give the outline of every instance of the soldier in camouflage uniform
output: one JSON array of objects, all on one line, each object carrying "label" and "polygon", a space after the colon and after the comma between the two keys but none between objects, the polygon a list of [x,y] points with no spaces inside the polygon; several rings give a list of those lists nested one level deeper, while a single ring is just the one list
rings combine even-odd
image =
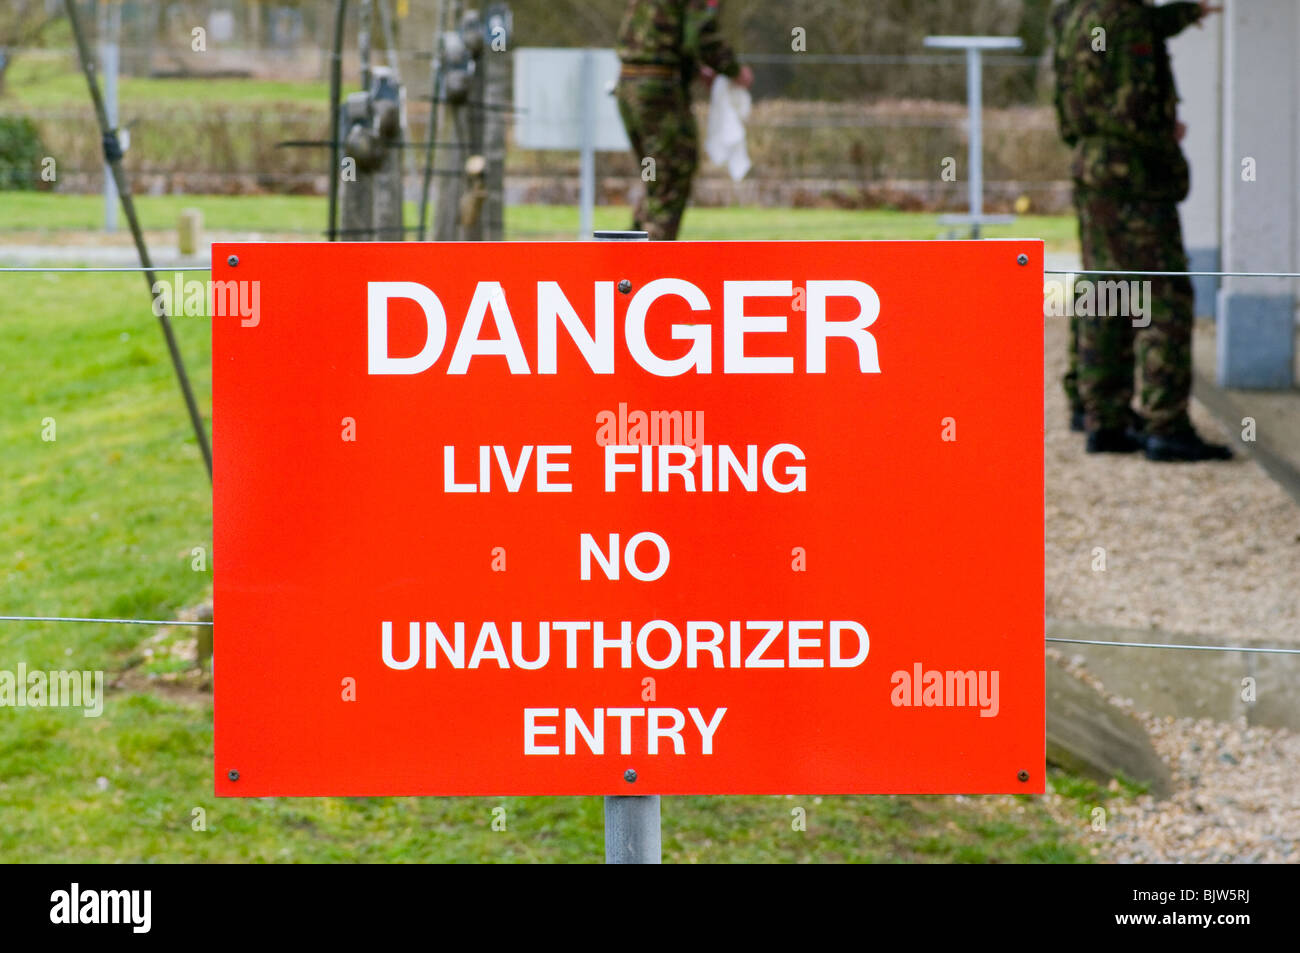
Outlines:
[{"label": "soldier in camouflage uniform", "polygon": [[[1182,133],[1166,41],[1215,9],[1205,2],[1178,2],[1155,8],[1140,0],[1066,0],[1053,17],[1056,30],[1057,109],[1063,137],[1073,150],[1072,171],[1085,270],[1188,271],[1177,206],[1189,190],[1189,169],[1178,143]],[[1187,277],[1152,278],[1145,327],[1135,328],[1132,315],[1081,315],[1071,320],[1071,366],[1064,383],[1074,411],[1082,409],[1087,452],[1130,452],[1144,448],[1148,459],[1163,461],[1231,458],[1227,448],[1205,443],[1193,430],[1187,412],[1191,383],[1192,287]],[[1135,426],[1130,404],[1134,393],[1134,352],[1141,377],[1141,425]],[[1126,281],[1139,276],[1114,275],[1105,280]]]},{"label": "soldier in camouflage uniform", "polygon": [[619,107],[646,190],[636,210],[633,229],[647,231],[651,240],[676,240],[698,160],[698,136],[690,101],[690,84],[698,72],[722,74],[748,87],[752,82],[752,72],[741,66],[729,45],[719,36],[717,0],[630,0],[619,30],[618,52],[622,65],[617,93]]}]

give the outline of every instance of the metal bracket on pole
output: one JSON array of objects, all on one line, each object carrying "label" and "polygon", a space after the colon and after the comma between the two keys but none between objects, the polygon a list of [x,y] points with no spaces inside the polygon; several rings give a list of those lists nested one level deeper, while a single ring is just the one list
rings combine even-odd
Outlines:
[{"label": "metal bracket on pole", "polygon": [[[661,841],[660,797],[656,795],[640,796],[611,795],[604,798],[605,838],[605,858],[607,864],[658,864],[662,862]],[[641,231],[598,231],[593,234],[596,241],[649,241],[648,233]],[[632,783],[636,782],[636,772],[630,768],[624,775],[625,782]]]},{"label": "metal bracket on pole", "polygon": [[966,55],[969,134],[968,132],[968,185],[970,210],[968,216],[941,216],[940,223],[948,225],[970,225],[972,238],[979,239],[982,225],[1013,223],[1013,216],[986,216],[983,212],[982,119],[982,53],[987,50],[1017,51],[1023,47],[1023,40],[1013,37],[975,36],[930,36],[925,39],[925,47],[935,49],[964,50]]}]

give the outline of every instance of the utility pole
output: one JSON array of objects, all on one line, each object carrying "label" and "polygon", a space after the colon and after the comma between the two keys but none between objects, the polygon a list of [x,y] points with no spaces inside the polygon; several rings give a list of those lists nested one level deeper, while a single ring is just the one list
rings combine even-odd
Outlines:
[{"label": "utility pole", "polygon": [[[373,6],[370,0],[362,0],[358,37],[363,88],[347,96],[340,107],[340,119],[343,160],[340,171],[342,238],[349,241],[400,241],[404,239],[402,158],[403,144],[403,96],[400,81],[393,66],[374,66],[371,61],[370,30]],[[394,41],[389,30],[390,53]]]}]

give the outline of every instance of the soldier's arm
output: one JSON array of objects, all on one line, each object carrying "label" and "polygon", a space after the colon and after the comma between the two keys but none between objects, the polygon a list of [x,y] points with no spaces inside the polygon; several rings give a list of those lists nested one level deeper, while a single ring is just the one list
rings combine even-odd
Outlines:
[{"label": "soldier's arm", "polygon": [[698,62],[721,74],[734,79],[740,74],[740,64],[729,44],[722,38],[718,24],[718,0],[686,0],[685,8],[683,38],[684,52]]},{"label": "soldier's arm", "polygon": [[1198,2],[1176,2],[1149,9],[1158,38],[1165,39],[1173,37],[1202,18],[1202,5]]},{"label": "soldier's arm", "polygon": [[1156,44],[1164,41],[1155,36],[1148,16],[1150,8],[1135,7],[1117,15],[1107,24],[1107,51],[1101,54],[1100,64],[1105,73],[1104,94],[1110,101],[1095,114],[1099,133],[1139,145],[1157,148],[1168,145],[1174,133],[1173,118],[1169,112],[1168,94],[1159,81]]}]

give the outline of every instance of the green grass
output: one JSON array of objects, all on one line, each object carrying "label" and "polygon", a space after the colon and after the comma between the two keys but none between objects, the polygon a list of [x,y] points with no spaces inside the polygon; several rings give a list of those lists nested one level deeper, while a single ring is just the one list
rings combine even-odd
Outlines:
[{"label": "green grass", "polygon": [[[0,667],[105,669],[111,681],[129,669],[136,680],[110,694],[100,719],[64,709],[0,709],[0,861],[593,861],[602,858],[602,805],[598,797],[217,799],[212,794],[211,697],[207,693],[170,694],[159,685],[177,666],[165,655],[142,664],[142,645],[155,634],[128,625],[0,623]],[[0,281],[0,610],[4,614],[166,617],[207,597],[211,574],[191,569],[192,547],[211,548],[211,490],[139,275],[1,274]],[[1065,831],[1038,798],[854,797],[677,797],[663,800],[664,859],[679,862],[1079,862],[1091,859],[1083,843],[1088,808],[1106,796],[1093,784],[1053,774],[1080,821]],[[925,237],[934,229],[930,217],[880,213],[721,209],[690,212],[687,237]],[[288,197],[245,199],[192,196],[141,200],[147,223],[164,228],[183,204],[201,206],[211,228],[261,222],[307,228],[323,220],[323,201]],[[94,197],[15,195],[0,203],[0,227],[43,221],[93,225],[100,201]],[[207,320],[177,318],[176,331],[205,416],[210,412],[210,344]],[[563,233],[577,219],[574,209],[523,208],[510,210],[511,233]],[[626,225],[626,210],[600,209],[597,227]],[[806,810],[807,831],[792,830],[792,811]],[[506,831],[492,830],[493,809],[505,808]],[[54,418],[57,440],[41,439],[48,418]],[[1067,222],[1045,223],[1065,235]],[[199,809],[207,830],[195,830]]]},{"label": "green grass", "polygon": [[[935,215],[879,210],[741,208],[692,208],[687,212],[681,237],[685,240],[759,239],[772,240],[897,240],[934,239],[946,231]],[[254,197],[169,195],[140,197],[135,200],[145,229],[174,230],[182,208],[199,207],[207,230],[324,232],[328,205],[323,197],[271,195]],[[6,231],[97,229],[102,225],[103,207],[100,196],[20,192],[6,194],[0,205],[0,241]],[[516,240],[578,237],[579,210],[570,206],[513,206],[506,213],[507,238]],[[1035,237],[1044,239],[1050,251],[1071,251],[1077,246],[1077,227],[1072,216],[1025,216],[1016,225],[988,228],[989,238]],[[632,216],[628,208],[604,206],[595,209],[594,224],[597,229],[629,228]],[[419,213],[416,204],[407,203],[406,224],[415,224]]]},{"label": "green grass", "polygon": [[[179,106],[200,102],[221,104],[225,106],[265,106],[273,104],[325,111],[324,104],[328,102],[328,83],[324,81],[301,82],[230,78],[144,78],[124,76],[119,81],[119,105],[124,110]],[[0,99],[0,108],[25,108],[56,109],[84,107],[89,100],[85,78],[70,57],[51,57],[28,53],[18,57],[8,71],[5,96]]]},{"label": "green grass", "polygon": [[[327,217],[327,205],[324,197],[273,195],[252,197],[212,195],[137,196],[134,201],[143,226],[147,230],[175,230],[180,212],[188,207],[202,210],[205,229],[252,231],[324,229]],[[93,231],[103,227],[103,197],[94,195],[68,195],[34,192],[6,192],[0,204],[0,240],[6,231],[77,230]],[[125,232],[125,220],[119,215],[120,228]],[[416,214],[411,208],[407,217],[413,222]]]},{"label": "green grass", "polygon": [[[196,442],[185,415],[144,282],[139,275],[12,274],[0,276],[5,307],[0,322],[0,501],[0,580],[7,614],[142,615],[149,618],[197,601],[210,584],[210,577],[191,571],[189,553],[196,545],[211,549],[211,496]],[[123,626],[58,627],[21,625],[0,632],[4,654],[43,666],[62,658],[65,649],[74,649],[79,668],[110,667],[140,633]],[[210,403],[209,334],[205,319],[177,319],[176,331],[205,414]],[[42,439],[51,420],[55,440]]]}]

